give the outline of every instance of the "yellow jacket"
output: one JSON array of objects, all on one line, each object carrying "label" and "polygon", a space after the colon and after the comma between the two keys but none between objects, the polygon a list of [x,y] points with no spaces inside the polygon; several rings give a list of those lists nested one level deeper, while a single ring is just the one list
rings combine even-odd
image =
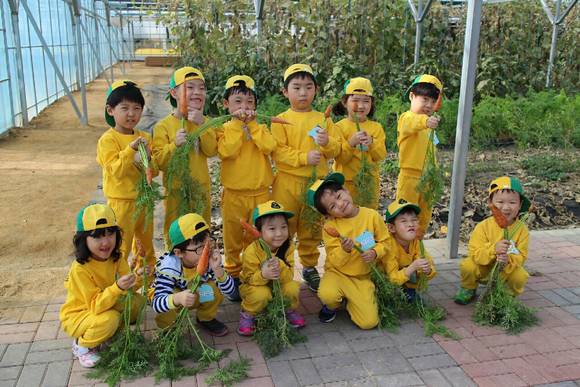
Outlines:
[{"label": "yellow jacket", "polygon": [[[390,236],[386,226],[383,220],[377,211],[364,207],[360,207],[358,214],[351,218],[331,218],[325,223],[325,227],[329,226],[334,228],[339,232],[341,236],[351,238],[356,242],[356,237],[360,236],[364,231],[368,231],[373,234],[376,245],[374,248],[377,254],[377,261],[381,260],[383,256],[387,253],[386,247],[386,243]],[[323,231],[323,238],[326,252],[325,271],[334,270],[349,276],[367,276],[370,272],[370,266],[362,260],[359,253],[354,249],[349,253],[343,250],[339,238],[332,237]]]},{"label": "yellow jacket", "polygon": [[[262,264],[267,260],[266,253],[261,247],[258,241],[255,241],[246,248],[242,254],[242,269],[240,275],[242,283],[255,286],[259,286],[269,284],[270,280],[263,278],[261,270]],[[287,283],[292,281],[294,276],[294,245],[291,240],[285,255],[285,263],[282,259],[278,258],[278,262],[281,269],[279,279],[281,283]],[[271,253],[275,256],[275,251]]]},{"label": "yellow jacket", "polygon": [[64,285],[67,290],[67,298],[60,311],[60,320],[64,326],[75,326],[89,314],[99,314],[111,309],[115,306],[120,296],[126,294],[126,291],[119,288],[116,282],[117,275],[120,276],[131,273],[126,259],[120,258],[115,262],[111,259],[104,261],[100,261],[92,259],[83,264],[74,261],[65,280]]},{"label": "yellow jacket", "polygon": [[[277,142],[277,147],[274,152],[273,156],[277,169],[282,172],[301,177],[310,177],[312,170],[312,166],[307,164],[307,154],[310,151],[319,149],[313,138],[308,135],[309,131],[318,125],[324,127],[325,119],[324,114],[316,111],[304,112],[296,112],[290,109],[277,116],[291,123],[291,125],[286,125],[274,123],[271,125],[272,132]],[[325,146],[320,146],[320,150],[323,156],[320,162],[317,166],[317,175],[321,178],[327,175],[328,171],[328,160],[337,156],[340,152],[340,139],[336,132],[333,124],[329,118],[326,122],[327,131],[329,135],[329,143]]]},{"label": "yellow jacket", "polygon": [[[471,234],[468,246],[468,258],[478,265],[487,266],[496,262],[495,244],[504,238],[504,230],[498,225],[493,217],[489,217],[477,225]],[[510,238],[514,243],[518,252],[508,254],[509,258],[508,263],[504,269],[505,274],[510,274],[515,268],[523,266],[528,254],[529,232],[527,226],[520,220],[518,220],[508,227],[508,231]]]},{"label": "yellow jacket", "polygon": [[129,135],[123,134],[113,128],[109,128],[98,140],[97,149],[97,161],[102,168],[103,182],[103,191],[105,196],[109,199],[135,199],[137,195],[136,185],[140,177],[141,173],[134,160],[135,150],[130,147],[130,143],[140,137],[146,138],[149,143],[151,137],[147,133],[134,129],[134,133]]},{"label": "yellow jacket", "polygon": [[[159,169],[165,172],[173,153],[177,147],[174,142],[177,132],[181,127],[181,120],[177,118],[171,113],[156,124],[153,131],[152,151],[153,157]],[[216,135],[213,129],[208,129],[200,138],[200,152],[191,151],[189,156],[190,162],[190,169],[192,177],[202,184],[206,185],[210,185],[210,180],[207,163],[207,158],[215,156],[217,152],[217,146]],[[199,126],[189,121],[186,121],[186,130],[189,134]],[[166,174],[163,175],[164,184],[167,188]]]},{"label": "yellow jacket", "polygon": [[[352,181],[359,171],[363,152],[358,145],[356,148],[351,147],[348,141],[357,132],[356,123],[346,118],[334,124],[342,136],[341,152],[335,159],[334,167],[335,171],[342,173],[347,181]],[[375,121],[368,120],[359,124],[362,131],[365,131],[374,139],[367,152],[367,160],[376,167],[373,170],[373,176],[378,180],[379,174],[377,164],[385,158],[387,153],[385,143],[385,133],[381,124]]]},{"label": "yellow jacket", "polygon": [[399,163],[400,169],[416,176],[420,176],[423,170],[426,153],[429,145],[429,134],[430,128],[427,127],[427,122],[428,116],[424,114],[418,114],[408,111],[400,116],[397,129],[398,134],[397,141],[399,149]]},{"label": "yellow jacket", "polygon": [[[381,262],[383,269],[388,275],[391,282],[399,286],[404,285],[410,288],[416,288],[416,283],[406,283],[411,279],[405,274],[404,269],[406,268],[414,261],[421,258],[420,248],[420,244],[419,240],[412,241],[409,247],[409,252],[406,252],[404,248],[397,241],[393,235],[388,239],[387,246],[388,252],[383,258]],[[435,277],[437,273],[431,256],[426,250],[424,258],[428,260],[432,271],[427,275],[427,279],[429,280]]]},{"label": "yellow jacket", "polygon": [[224,187],[235,190],[255,190],[269,188],[273,181],[272,165],[269,156],[276,147],[276,141],[265,125],[259,125],[256,121],[252,121],[247,124],[248,135],[244,131],[242,121],[235,119],[224,124],[223,129],[218,134],[218,155],[222,159],[221,174],[221,182]]}]

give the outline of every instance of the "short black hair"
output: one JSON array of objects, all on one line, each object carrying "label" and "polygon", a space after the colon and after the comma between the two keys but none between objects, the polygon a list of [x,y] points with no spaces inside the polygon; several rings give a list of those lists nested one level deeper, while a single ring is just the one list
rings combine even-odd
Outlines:
[{"label": "short black hair", "polygon": [[323,206],[321,202],[321,198],[325,191],[329,191],[334,193],[344,189],[343,185],[336,182],[330,182],[326,183],[323,183],[316,192],[314,199],[314,205],[317,211],[324,215],[328,215],[327,209]]},{"label": "short black hair", "polygon": [[436,86],[430,83],[424,82],[419,82],[411,87],[410,91],[416,95],[421,96],[425,96],[437,100],[440,93]]},{"label": "short black hair", "polygon": [[107,99],[106,103],[109,107],[113,108],[123,101],[127,101],[136,103],[143,107],[145,106],[145,101],[140,89],[133,83],[126,83],[126,84],[117,88],[111,92]]},{"label": "short black hair", "polygon": [[[352,94],[347,94],[342,97],[340,101],[339,101],[334,105],[332,109],[332,113],[337,116],[343,116],[347,115],[348,111],[347,112],[346,106],[348,99]],[[375,98],[372,96],[370,96],[371,100],[371,108],[368,115],[366,116],[369,118],[373,118],[375,111],[376,107],[375,106]]]},{"label": "short black hair", "polygon": [[411,207],[406,207],[397,214],[394,218],[387,222],[387,223],[394,224],[395,220],[400,216],[405,214],[409,214],[411,213],[417,215],[418,215],[418,213],[415,208]]},{"label": "short black hair", "polygon": [[267,214],[259,217],[255,222],[255,226],[258,231],[261,231],[265,219],[270,218],[272,218],[276,216],[280,216],[284,218],[286,222],[287,225],[288,223],[288,217],[282,213],[276,213],[272,214]]},{"label": "short black hair", "polygon": [[195,244],[203,242],[209,234],[209,230],[204,230],[193,237],[184,241],[177,245],[173,247],[173,249],[177,249],[181,251],[185,251],[191,242]]},{"label": "short black hair", "polygon": [[78,263],[83,264],[89,261],[91,253],[87,245],[87,238],[90,236],[94,238],[99,238],[108,233],[116,233],[116,243],[111,255],[112,260],[115,262],[121,257],[120,247],[122,242],[122,235],[120,227],[116,226],[112,226],[108,227],[87,231],[77,231],[73,238],[73,243],[75,250],[74,254]]},{"label": "short black hair", "polygon": [[241,80],[240,80],[238,85],[228,88],[224,93],[224,99],[227,100],[231,95],[236,94],[250,95],[250,94],[254,97],[256,105],[257,105],[258,100],[256,92],[250,88],[246,86],[245,82]]},{"label": "short black hair", "polygon": [[302,79],[306,78],[312,80],[316,88],[317,86],[318,88],[318,84],[314,75],[308,72],[304,71],[299,71],[288,76],[286,80],[284,82],[284,89],[287,89],[289,84],[293,79],[298,78]]}]

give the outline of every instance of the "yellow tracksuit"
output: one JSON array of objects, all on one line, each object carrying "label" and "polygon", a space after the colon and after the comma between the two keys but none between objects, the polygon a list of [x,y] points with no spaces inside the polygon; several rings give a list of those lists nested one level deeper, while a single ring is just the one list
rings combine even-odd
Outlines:
[{"label": "yellow tracksuit", "polygon": [[[62,328],[69,336],[78,339],[78,344],[84,347],[92,348],[104,342],[115,334],[120,324],[123,305],[118,298],[128,292],[120,289],[116,283],[116,275],[120,276],[130,273],[127,261],[121,257],[115,262],[111,259],[100,261],[92,259],[82,265],[74,260],[64,284],[67,291],[67,298],[60,310],[60,319]],[[135,293],[131,316],[132,322],[136,319],[138,311],[145,301],[141,295]],[[137,289],[141,285],[137,284],[133,288]]]},{"label": "yellow tracksuit", "polygon": [[[374,293],[375,287],[370,277],[370,266],[362,260],[359,253],[354,249],[349,253],[343,250],[339,238],[332,237],[325,232],[323,234],[326,253],[325,272],[321,280],[318,295],[322,303],[332,310],[339,307],[343,299],[347,301],[346,308],[353,322],[362,329],[373,329],[378,323],[378,309]],[[366,231],[371,232],[376,243],[374,249],[377,254],[377,260],[381,260],[386,253],[386,243],[390,236],[383,220],[376,210],[360,207],[358,214],[351,218],[332,218],[326,222],[324,226],[330,226],[334,228],[344,237],[352,238],[356,243],[356,238]]]},{"label": "yellow tracksuit", "polygon": [[[342,136],[342,141],[341,152],[336,158],[334,164],[335,171],[342,173],[345,177],[345,185],[352,195],[356,203],[358,194],[353,181],[360,169],[363,152],[358,146],[354,148],[350,146],[349,140],[357,131],[356,123],[347,118],[336,123],[336,127],[340,132]],[[378,209],[379,198],[380,194],[379,163],[386,158],[385,134],[384,130],[379,122],[369,120],[360,123],[361,130],[367,132],[374,140],[367,151],[364,151],[369,162],[374,168],[373,173],[375,184],[375,200],[370,208]]]},{"label": "yellow tracksuit", "polygon": [[242,121],[235,119],[224,124],[222,131],[218,132],[218,155],[222,159],[221,172],[221,182],[224,188],[222,194],[222,208],[223,234],[225,253],[225,268],[232,277],[238,277],[241,269],[240,255],[244,248],[252,241],[248,239],[244,240],[240,219],[249,220],[254,208],[270,199],[270,190],[273,180],[272,166],[269,156],[276,147],[276,141],[266,126],[253,121],[245,125]]},{"label": "yellow tracksuit", "polygon": [[[199,151],[191,151],[189,157],[189,165],[192,178],[202,185],[206,198],[203,216],[208,223],[211,223],[210,180],[207,162],[207,158],[215,156],[217,152],[217,144],[215,130],[209,129],[199,138],[200,142]],[[177,147],[174,142],[177,131],[181,128],[181,120],[170,114],[156,124],[153,131],[152,153],[157,165],[161,171],[166,172],[170,160],[174,152]],[[167,245],[168,239],[168,231],[171,224],[179,215],[177,211],[178,198],[174,195],[167,195],[165,202],[165,211],[164,234]],[[195,130],[198,126],[192,122],[186,121],[186,132],[190,133]],[[169,190],[166,175],[164,172],[163,181],[167,193]],[[179,182],[174,182],[174,189],[179,187]]]},{"label": "yellow tracksuit", "polygon": [[[391,282],[397,285],[409,288],[416,288],[416,283],[410,282],[410,278],[406,276],[404,269],[406,268],[414,261],[421,258],[420,248],[420,244],[419,240],[413,240],[410,245],[408,253],[397,241],[394,236],[391,236],[387,242],[387,253],[380,262],[383,269],[388,275]],[[435,277],[437,273],[431,255],[425,250],[425,257],[430,263],[431,272],[426,276],[428,280],[430,280]]]},{"label": "yellow tracksuit", "polygon": [[291,237],[297,232],[298,242],[298,250],[302,265],[306,267],[316,267],[319,255],[317,248],[321,239],[320,231],[314,234],[301,220],[301,213],[306,205],[303,199],[306,184],[312,173],[312,166],[307,164],[307,155],[309,151],[319,149],[322,154],[321,162],[316,166],[316,171],[319,178],[326,176],[328,172],[328,159],[335,157],[340,153],[340,139],[330,119],[326,121],[329,140],[327,145],[318,147],[308,133],[313,128],[318,125],[323,126],[325,122],[324,114],[316,111],[304,112],[296,112],[290,109],[277,116],[291,123],[292,125],[272,124],[272,132],[277,142],[277,147],[273,155],[278,173],[275,178],[272,189],[272,198],[282,204],[287,211],[293,212],[296,216],[289,219],[289,232]]},{"label": "yellow tracksuit", "polygon": [[400,116],[397,129],[398,135],[397,142],[399,149],[399,162],[400,170],[397,183],[397,191],[396,196],[397,200],[402,198],[409,202],[418,204],[421,210],[419,217],[419,221],[421,230],[426,231],[431,220],[432,210],[424,200],[422,195],[416,190],[419,181],[422,174],[428,146],[436,146],[429,143],[429,136],[430,130],[426,124],[428,116],[424,114],[418,114],[408,111]]},{"label": "yellow tracksuit", "polygon": [[[468,256],[460,262],[460,268],[461,286],[466,289],[476,289],[478,282],[486,281],[496,261],[495,244],[504,238],[504,230],[498,225],[493,217],[489,217],[477,225],[471,234],[468,246]],[[522,294],[529,275],[523,266],[527,258],[528,253],[529,233],[527,226],[518,220],[507,228],[510,234],[515,230],[515,234],[509,237],[514,243],[515,249],[512,254],[508,252],[509,260],[500,275],[514,295]]]},{"label": "yellow tracksuit", "polygon": [[[262,265],[266,260],[266,254],[262,249],[258,241],[255,241],[244,250],[242,257],[242,269],[240,276],[242,283],[240,286],[240,293],[242,298],[241,309],[254,317],[265,308],[272,297],[272,281],[267,279],[263,278],[261,270]],[[294,270],[294,248],[293,243],[289,240],[289,247],[285,254],[284,260],[278,258],[278,262],[281,270],[279,279],[283,295],[290,301],[290,310],[297,310],[299,303],[299,298],[300,286],[298,282],[293,280]]]},{"label": "yellow tracksuit", "polygon": [[146,138],[149,143],[150,139],[149,134],[135,129],[134,133],[129,135],[123,134],[110,127],[100,138],[97,145],[97,161],[102,168],[103,190],[107,203],[113,210],[116,216],[118,224],[122,231],[122,239],[121,250],[123,259],[127,260],[132,248],[135,253],[134,238],[140,240],[149,266],[154,266],[156,258],[153,243],[153,221],[146,225],[144,212],[136,220],[134,216],[136,211],[135,200],[137,196],[136,184],[142,174],[134,161],[135,151],[130,147],[130,143],[140,137]]}]

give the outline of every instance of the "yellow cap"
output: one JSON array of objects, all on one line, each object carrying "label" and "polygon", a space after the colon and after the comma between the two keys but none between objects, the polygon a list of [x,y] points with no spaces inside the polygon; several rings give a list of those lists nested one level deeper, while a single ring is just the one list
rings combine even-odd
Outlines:
[{"label": "yellow cap", "polygon": [[117,226],[116,218],[113,210],[108,206],[104,204],[94,204],[83,208],[77,215],[77,231],[90,231],[108,227]]},{"label": "yellow cap", "polygon": [[284,74],[284,83],[287,79],[287,78],[293,74],[300,72],[305,72],[311,74],[313,77],[314,75],[312,68],[309,65],[305,64],[294,64],[289,67],[286,70]]},{"label": "yellow cap", "polygon": [[502,176],[492,181],[488,189],[488,194],[490,198],[494,192],[501,190],[512,190],[518,193],[522,202],[521,207],[519,212],[527,212],[531,204],[530,200],[524,195],[523,187],[518,179],[507,176]]},{"label": "yellow cap", "polygon": [[290,218],[294,216],[293,212],[286,211],[282,205],[275,201],[271,200],[270,201],[263,203],[259,205],[253,210],[252,217],[252,222],[255,226],[258,218],[267,215],[282,214],[286,216],[286,218]]},{"label": "yellow cap", "polygon": [[[125,86],[133,86],[137,88],[139,88],[139,86],[134,82],[130,80],[122,79],[124,80],[118,80],[112,83],[110,87],[109,87],[106,95],[108,99],[112,92],[120,87]],[[113,117],[107,113],[107,108],[105,105],[105,119],[108,125],[112,127],[115,127],[116,123],[115,122],[114,117]]]},{"label": "yellow cap", "polygon": [[344,95],[362,95],[373,96],[373,88],[370,80],[366,78],[361,77],[357,77],[349,80],[345,83],[344,88]]},{"label": "yellow cap", "polygon": [[[178,86],[183,83],[187,80],[200,79],[205,82],[205,79],[202,72],[198,69],[190,66],[186,66],[178,69],[172,74],[169,85],[169,88],[172,89]],[[168,97],[172,106],[177,108],[177,102],[169,92]]]},{"label": "yellow cap", "polygon": [[385,215],[385,219],[387,223],[392,223],[402,210],[406,208],[412,208],[417,215],[421,212],[420,207],[416,204],[407,202],[406,200],[401,198],[390,203],[387,210]]},{"label": "yellow cap", "polygon": [[191,239],[198,234],[206,230],[209,230],[209,226],[206,222],[203,217],[195,213],[189,213],[182,216],[171,223],[169,230],[169,238],[171,242],[172,248],[187,240]]},{"label": "yellow cap", "polygon": [[241,86],[243,83],[248,88],[255,92],[255,84],[254,80],[250,77],[245,75],[237,75],[230,77],[227,81],[225,87],[226,90],[232,88],[232,87]]},{"label": "yellow cap", "polygon": [[432,75],[428,74],[423,74],[416,77],[409,88],[408,88],[404,98],[408,99],[409,98],[409,94],[413,86],[419,83],[428,83],[434,85],[438,90],[440,94],[441,94],[443,90],[443,86],[440,80],[436,77]]}]

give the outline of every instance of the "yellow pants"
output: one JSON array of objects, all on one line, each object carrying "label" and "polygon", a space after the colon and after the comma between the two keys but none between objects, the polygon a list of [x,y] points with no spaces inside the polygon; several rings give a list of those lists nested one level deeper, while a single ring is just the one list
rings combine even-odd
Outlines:
[{"label": "yellow pants", "polygon": [[[486,282],[493,268],[494,264],[485,265],[479,265],[469,258],[465,258],[460,263],[460,270],[461,286],[465,289],[476,289],[479,282]],[[522,267],[516,267],[511,273],[507,274],[503,271],[500,273],[500,277],[506,284],[514,296],[517,296],[523,292],[529,276],[526,270]]]},{"label": "yellow pants", "polygon": [[136,256],[137,252],[135,243],[137,239],[140,241],[145,253],[145,256],[149,267],[153,267],[156,262],[156,258],[153,243],[153,220],[150,221],[149,224],[145,225],[145,214],[142,213],[136,220],[134,217],[136,211],[135,200],[108,199],[107,204],[114,210],[118,224],[122,231],[121,235],[123,240],[120,248],[123,259],[127,260],[132,251]]},{"label": "yellow pants", "polygon": [[252,191],[241,191],[224,188],[222,195],[222,205],[223,237],[225,253],[225,263],[224,268],[230,275],[237,278],[241,270],[241,259],[240,254],[252,241],[250,236],[244,237],[243,229],[240,224],[240,219],[244,219],[251,223],[251,216],[254,208],[270,199],[269,189]]},{"label": "yellow pants", "polygon": [[[169,239],[168,233],[171,223],[179,217],[177,210],[178,206],[178,202],[177,198],[173,195],[167,195],[165,201],[165,210],[164,233],[164,237],[166,250],[170,250],[172,246]],[[211,211],[210,192],[210,188],[209,184],[203,184],[203,189],[205,193],[205,206],[203,214],[201,214],[208,224],[211,224]]]},{"label": "yellow pants", "polygon": [[345,298],[346,302],[346,308],[353,322],[361,329],[371,329],[378,325],[379,320],[378,313],[378,308],[375,297],[375,286],[369,277],[356,277],[348,276],[333,270],[330,270],[325,272],[321,280],[318,292],[318,296],[322,303],[331,309],[337,309]]},{"label": "yellow pants", "polygon": [[[121,320],[124,303],[119,301],[113,308],[99,314],[88,313],[79,323],[74,326],[69,326],[63,323],[63,330],[72,337],[78,340],[78,344],[83,347],[92,348],[97,346],[109,339],[116,333],[122,321]],[[134,322],[140,309],[146,301],[144,297],[139,294],[134,293],[131,308],[131,322]]]},{"label": "yellow pants", "polygon": [[397,202],[401,198],[409,202],[417,204],[420,208],[420,213],[418,216],[420,228],[425,233],[431,221],[432,213],[432,208],[428,206],[423,197],[416,189],[420,179],[420,175],[419,177],[401,171],[398,176],[396,198]]},{"label": "yellow pants", "polygon": [[[193,306],[188,309],[192,310],[196,310],[196,316],[199,321],[210,321],[216,317],[219,305],[223,302],[223,296],[214,281],[208,281],[207,284],[212,287],[214,294],[214,300],[206,303],[199,303],[198,299]],[[155,318],[156,323],[159,328],[165,328],[173,324],[181,307],[170,310],[166,312],[157,314]]]},{"label": "yellow pants", "polygon": [[301,213],[305,209],[306,205],[303,200],[303,193],[307,182],[307,178],[299,177],[284,173],[279,172],[275,178],[272,190],[272,199],[282,204],[285,208],[285,210],[294,213],[294,217],[289,219],[289,235],[291,239],[295,233],[297,233],[298,243],[297,247],[301,262],[304,267],[316,267],[318,263],[319,255],[318,247],[322,238],[320,229],[314,234],[310,229],[301,219]]},{"label": "yellow pants", "polygon": [[[261,312],[265,308],[272,297],[272,291],[271,284],[260,286],[255,286],[246,284],[242,284],[240,287],[240,293],[242,298],[241,309],[251,315],[254,316]],[[300,284],[296,281],[293,280],[285,283],[281,283],[282,293],[290,302],[290,310],[296,310],[299,305],[299,300]]]},{"label": "yellow pants", "polygon": [[[373,210],[378,210],[380,191],[380,183],[378,177],[375,182],[375,195],[374,200],[368,208],[375,209]],[[354,202],[358,204],[358,192],[356,188],[355,189],[354,181],[350,180],[351,181],[345,181],[344,187],[347,188],[350,193],[352,197]]]}]

